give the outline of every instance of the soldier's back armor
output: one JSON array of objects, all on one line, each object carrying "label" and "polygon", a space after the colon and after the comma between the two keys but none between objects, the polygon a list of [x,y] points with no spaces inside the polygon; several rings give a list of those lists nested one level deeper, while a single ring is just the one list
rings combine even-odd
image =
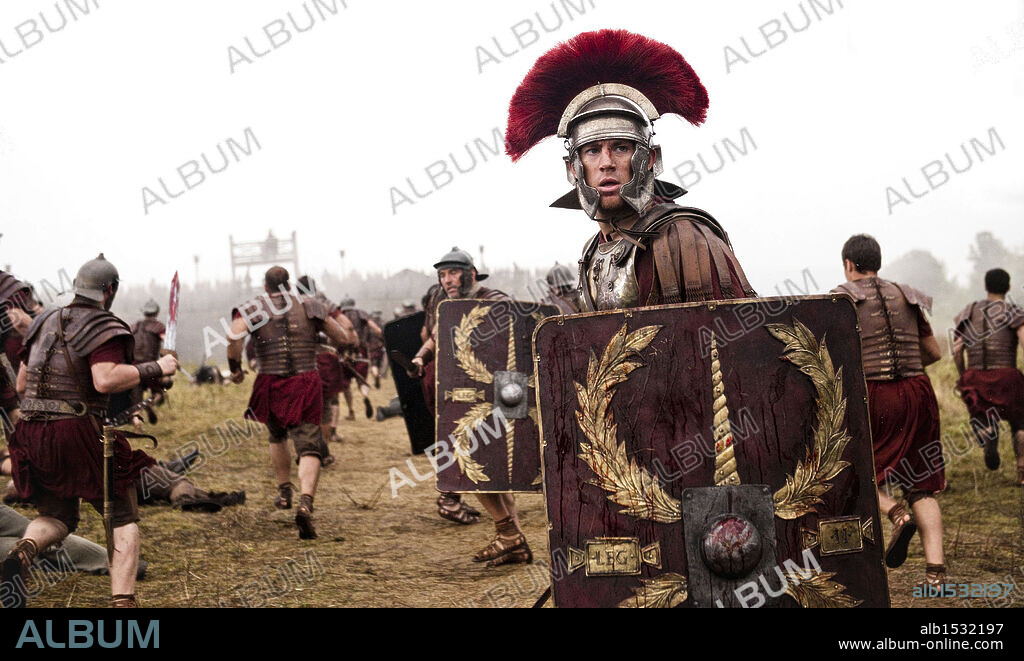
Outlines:
[{"label": "soldier's back armor", "polygon": [[145,318],[135,323],[131,328],[135,342],[134,357],[134,362],[143,362],[154,361],[158,359],[162,342],[161,337],[166,331],[164,324],[153,318]]},{"label": "soldier's back armor", "polygon": [[833,291],[847,293],[855,299],[862,344],[862,357],[865,379],[888,381],[908,378],[925,374],[920,351],[919,320],[931,306],[931,298],[906,285],[898,284],[874,276],[842,284]]},{"label": "soldier's back armor", "polygon": [[97,392],[93,383],[89,355],[112,339],[124,337],[127,344],[123,360],[127,361],[133,352],[133,339],[128,325],[113,314],[97,307],[74,305],[42,313],[34,321],[26,335],[25,344],[29,350],[27,365],[27,388],[22,403],[22,412],[28,418],[64,419],[91,414],[103,419],[108,407],[109,395]]},{"label": "soldier's back armor", "polygon": [[1016,367],[1016,357],[1018,342],[1016,330],[1024,324],[1024,310],[1014,304],[1003,301],[980,300],[970,304],[955,320],[956,331],[963,337],[966,350],[968,369],[981,370]]},{"label": "soldier's back armor", "polygon": [[650,207],[630,229],[630,233],[643,233],[638,240],[653,256],[655,278],[650,295],[643,301],[636,272],[637,246],[626,238],[600,243],[600,231],[586,243],[580,263],[580,293],[581,311],[607,310],[648,305],[747,297],[756,296],[732,250],[727,233],[711,215],[700,209],[663,202]]},{"label": "soldier's back armor", "polygon": [[253,332],[256,358],[260,373],[281,376],[290,376],[315,370],[318,347],[317,335],[327,317],[327,308],[322,302],[312,298],[301,298],[292,294],[270,294],[250,301],[239,308],[240,313],[249,321],[250,327],[256,328]]}]

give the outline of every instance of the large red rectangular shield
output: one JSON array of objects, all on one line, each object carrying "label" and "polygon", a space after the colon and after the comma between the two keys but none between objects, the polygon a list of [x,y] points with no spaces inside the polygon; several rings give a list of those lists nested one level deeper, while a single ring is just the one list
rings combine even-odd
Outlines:
[{"label": "large red rectangular shield", "polygon": [[438,307],[436,400],[437,404],[436,435],[440,447],[450,449],[455,459],[449,466],[438,460],[437,488],[442,492],[538,492],[541,488],[539,440],[535,402],[531,337],[538,322],[547,316],[559,313],[557,307],[529,302],[505,300],[453,299],[442,301]]},{"label": "large red rectangular shield", "polygon": [[603,312],[552,319],[539,324],[534,340],[554,600],[557,606],[626,607],[804,606],[877,607],[889,605],[857,320],[853,304],[843,296],[813,296],[783,299],[754,299]]}]

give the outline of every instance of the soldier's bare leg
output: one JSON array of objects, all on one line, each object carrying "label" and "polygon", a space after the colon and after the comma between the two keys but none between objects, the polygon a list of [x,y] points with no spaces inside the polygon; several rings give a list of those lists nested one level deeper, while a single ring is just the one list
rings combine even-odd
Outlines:
[{"label": "soldier's bare leg", "polygon": [[908,495],[920,532],[926,561],[926,579],[921,585],[937,586],[945,582],[945,573],[943,547],[943,529],[940,508],[936,498],[929,494],[914,493]]},{"label": "soldier's bare leg", "polygon": [[880,513],[889,518],[894,527],[893,533],[885,550],[885,562],[888,567],[893,568],[900,567],[905,560],[908,546],[917,528],[913,517],[907,512],[899,501],[893,497],[891,485],[885,484],[877,490]]},{"label": "soldier's bare leg", "polygon": [[113,529],[114,545],[114,554],[110,565],[111,587],[112,595],[133,595],[139,560],[139,530],[136,522],[118,527]]},{"label": "soldier's bare leg", "polygon": [[314,496],[320,475],[321,463],[320,458],[313,456],[304,456],[299,459],[298,474],[300,485],[300,491],[302,495]]},{"label": "soldier's bare leg", "polygon": [[344,395],[344,397],[348,410],[348,415],[346,419],[351,421],[355,420],[355,416],[353,406],[353,398],[350,386],[346,386],[342,391]]},{"label": "soldier's bare leg", "polygon": [[373,415],[373,409],[369,397],[370,388],[366,385],[360,384],[360,391],[363,397],[364,403],[365,413],[367,418],[371,418]]},{"label": "soldier's bare leg", "polygon": [[69,534],[67,526],[55,518],[44,516],[39,516],[30,522],[22,538],[32,540],[40,552],[63,539]]},{"label": "soldier's bare leg", "polygon": [[510,563],[532,563],[532,555],[518,521],[518,514],[514,498],[511,494],[477,494],[478,499],[489,514],[494,518],[496,527],[496,537],[489,545],[474,555],[474,562],[486,561],[489,567]]},{"label": "soldier's bare leg", "polygon": [[999,428],[998,424],[986,427],[973,427],[977,441],[984,449],[984,460],[987,468],[991,470],[997,470],[1000,466],[1000,457],[998,452]]},{"label": "soldier's bare leg", "polygon": [[278,485],[290,484],[291,454],[287,444],[280,442],[271,442],[270,447],[271,461],[275,472],[275,476]]},{"label": "soldier's bare leg", "polygon": [[300,539],[315,539],[317,535],[313,523],[313,501],[321,470],[321,449],[323,442],[319,426],[309,423],[304,423],[289,431],[299,457],[298,472],[301,492],[299,505],[295,519],[299,532]]}]

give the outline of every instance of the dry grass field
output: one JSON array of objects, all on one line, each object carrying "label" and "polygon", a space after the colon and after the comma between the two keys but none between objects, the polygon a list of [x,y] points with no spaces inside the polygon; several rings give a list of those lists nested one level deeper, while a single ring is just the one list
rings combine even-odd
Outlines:
[{"label": "dry grass field", "polygon": [[[403,467],[411,453],[401,418],[380,423],[360,417],[354,422],[342,422],[343,443],[331,445],[338,462],[323,473],[315,506],[319,540],[299,541],[290,511],[275,510],[270,502],[275,493],[265,434],[253,431],[248,438],[238,429],[222,438],[231,420],[241,425],[252,376],[242,386],[191,387],[181,378],[170,394],[170,404],[159,409],[157,458],[171,458],[179,450],[198,444],[206,458],[191,477],[201,487],[215,491],[247,490],[248,503],[213,514],[182,513],[167,506],[144,507],[141,525],[144,559],[150,562],[148,576],[136,589],[143,607],[275,606],[280,607],[407,607],[530,606],[546,585],[544,569],[536,564],[487,569],[470,561],[472,553],[489,541],[494,526],[484,520],[473,526],[459,526],[439,519],[434,508],[436,493],[431,483],[400,489],[397,499],[390,496],[389,467]],[[924,574],[920,542],[915,537],[907,564],[889,574],[894,606],[975,607],[1024,604],[1024,502],[1021,489],[1012,486],[1014,459],[1005,427],[1001,441],[1002,469],[993,473],[983,467],[981,452],[963,433],[967,412],[953,391],[955,371],[948,358],[930,370],[941,407],[950,489],[940,497],[946,526],[945,539],[950,583],[1015,583],[1019,586],[1007,600],[914,599],[911,588]],[[45,589],[29,603],[33,607],[104,607],[109,601],[109,580],[103,577],[76,574]],[[518,497],[526,534],[537,559],[546,559],[546,522],[541,495]],[[102,543],[102,520],[86,505],[79,534]],[[394,393],[389,378],[372,395],[375,404],[384,404]],[[430,469],[425,457],[412,459],[422,474]]]}]

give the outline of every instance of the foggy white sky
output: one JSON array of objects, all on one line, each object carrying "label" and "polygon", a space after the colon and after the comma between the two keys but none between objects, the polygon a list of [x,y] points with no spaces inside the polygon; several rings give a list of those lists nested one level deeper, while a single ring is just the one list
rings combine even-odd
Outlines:
[{"label": "foggy white sky", "polygon": [[[201,278],[229,276],[228,240],[297,233],[303,270],[339,269],[338,249],[346,250],[346,268],[368,270],[425,269],[453,244],[487,247],[487,265],[573,263],[594,226],[582,213],[546,208],[567,189],[558,140],[545,141],[518,164],[494,156],[423,199],[412,197],[406,178],[422,193],[431,189],[423,168],[454,153],[465,167],[465,145],[505,127],[507,103],[527,70],[547,48],[581,31],[615,26],[641,32],[679,49],[702,78],[712,100],[706,125],[697,129],[670,115],[655,124],[671,182],[674,167],[701,154],[714,166],[713,145],[747,128],[758,148],[701,180],[681,202],[707,209],[724,224],[754,286],[763,293],[808,268],[823,291],[841,280],[838,251],[849,234],[866,230],[881,240],[885,259],[919,247],[936,254],[955,276],[968,271],[967,245],[978,230],[991,230],[1012,247],[1024,247],[1024,128],[1024,9],[1021,2],[831,2],[834,13],[815,20],[810,0],[723,2],[586,0],[583,16],[560,0],[395,2],[347,0],[347,8],[322,20],[314,9],[314,27],[287,42],[260,59],[249,53],[245,37],[261,52],[269,47],[261,28],[290,12],[305,22],[302,0],[103,0],[55,34],[41,27],[39,12],[58,23],[54,1],[2,0],[0,15],[0,174],[0,263],[33,282],[76,267],[102,249],[128,282],[164,281],[178,268],[187,283],[193,279],[192,254],[199,254]],[[217,165],[217,146],[232,138],[241,143],[249,126],[262,148],[182,195],[144,211],[142,188],[182,190],[175,168],[205,153]],[[919,199],[909,198],[902,177],[919,193],[928,189],[920,168],[948,152],[962,164],[961,144],[976,138],[988,145],[992,126],[1006,147]],[[491,40],[496,37],[508,54],[519,49],[510,27],[528,18],[540,32],[539,41],[504,58]],[[749,57],[739,38],[758,53],[767,47],[758,27],[777,18],[789,38],[757,58]],[[15,27],[32,18],[44,39],[24,50]],[[911,200],[887,213],[886,185]],[[802,25],[801,5],[811,16],[810,28],[794,34],[782,14]],[[550,35],[539,28],[535,11],[553,28],[557,10],[564,24]],[[477,45],[501,60],[477,68]],[[749,59],[726,69],[726,45]],[[254,61],[229,67],[229,45]],[[392,209],[393,185],[415,201]]]}]

